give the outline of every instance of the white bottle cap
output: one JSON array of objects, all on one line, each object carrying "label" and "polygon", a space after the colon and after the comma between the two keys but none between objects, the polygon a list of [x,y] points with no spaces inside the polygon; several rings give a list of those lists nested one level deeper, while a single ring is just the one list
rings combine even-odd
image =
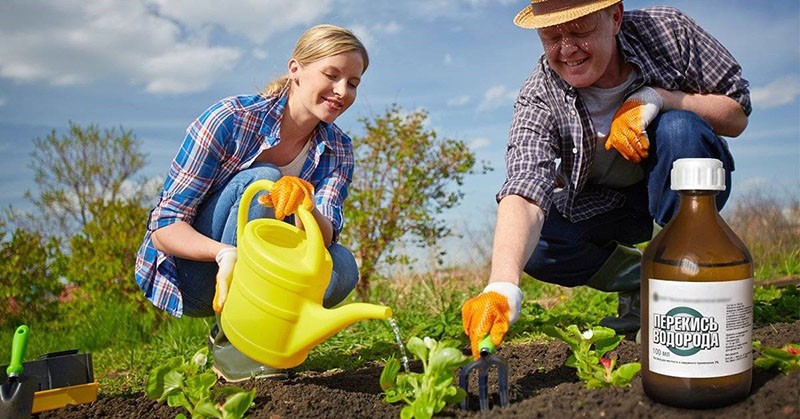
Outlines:
[{"label": "white bottle cap", "polygon": [[671,190],[716,190],[721,191],[726,189],[725,180],[726,173],[720,160],[709,158],[685,158],[674,161],[671,173]]}]

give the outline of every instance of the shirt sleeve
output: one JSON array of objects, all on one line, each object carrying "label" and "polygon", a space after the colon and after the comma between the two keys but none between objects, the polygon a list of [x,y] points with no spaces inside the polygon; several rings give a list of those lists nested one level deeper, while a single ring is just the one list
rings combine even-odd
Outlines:
[{"label": "shirt sleeve", "polygon": [[536,96],[534,92],[544,90],[530,79],[523,86],[515,103],[506,154],[507,178],[496,196],[497,202],[509,195],[518,195],[534,202],[546,213],[550,208],[556,175],[556,158],[558,154],[554,118],[549,108],[542,99]]},{"label": "shirt sleeve", "polygon": [[752,108],[749,89],[749,82],[742,77],[742,69],[740,65],[728,50],[714,37],[706,31],[691,18],[675,8],[664,8],[665,12],[673,14],[673,19],[665,20],[665,24],[670,25],[675,34],[683,69],[683,85],[680,89],[689,92],[697,92],[703,94],[723,94],[735,100],[739,103],[746,115],[750,115]]},{"label": "shirt sleeve", "polygon": [[333,241],[336,241],[344,225],[343,204],[348,194],[348,187],[352,180],[354,169],[354,161],[352,144],[349,140],[343,142],[335,154],[334,159],[335,163],[328,166],[320,165],[318,172],[319,177],[315,185],[315,204],[322,214],[330,220],[334,229]]},{"label": "shirt sleeve", "polygon": [[234,114],[224,102],[219,102],[211,107],[191,124],[175,158],[172,162],[157,205],[151,213],[148,229],[155,230],[182,220],[191,223],[199,205],[208,193],[226,155],[224,147],[233,130]]}]

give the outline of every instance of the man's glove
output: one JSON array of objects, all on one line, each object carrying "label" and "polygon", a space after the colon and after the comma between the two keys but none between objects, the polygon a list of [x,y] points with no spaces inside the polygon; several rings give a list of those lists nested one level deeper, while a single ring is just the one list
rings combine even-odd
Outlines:
[{"label": "man's glove", "polygon": [[516,321],[519,315],[523,295],[521,290],[514,284],[507,282],[494,282],[487,285],[483,293],[466,301],[462,307],[462,321],[465,333],[469,336],[473,357],[477,360],[480,356],[479,344],[487,335],[491,335],[491,341],[495,346],[500,345],[510,325]]},{"label": "man's glove", "polygon": [[291,176],[284,176],[274,183],[269,193],[261,196],[257,199],[263,206],[274,207],[275,219],[283,220],[286,215],[293,214],[301,204],[310,211],[314,209],[313,199],[314,193],[313,186],[307,181],[297,177]]},{"label": "man's glove", "polygon": [[648,126],[661,110],[663,103],[661,96],[652,88],[644,86],[628,97],[613,116],[609,134],[604,148],[609,151],[613,146],[625,159],[638,163],[648,156],[649,140],[646,130]]},{"label": "man's glove", "polygon": [[212,305],[213,309],[216,313],[221,313],[222,309],[227,298],[228,292],[231,282],[234,267],[237,261],[237,248],[233,247],[225,247],[218,252],[215,258],[219,268],[216,277],[216,289]]}]

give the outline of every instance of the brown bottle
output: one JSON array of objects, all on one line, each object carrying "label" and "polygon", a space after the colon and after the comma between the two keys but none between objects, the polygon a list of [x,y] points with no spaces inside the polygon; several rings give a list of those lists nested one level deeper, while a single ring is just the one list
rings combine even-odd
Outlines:
[{"label": "brown bottle", "polygon": [[641,301],[642,305],[641,344],[642,383],[645,393],[656,402],[687,408],[710,408],[723,406],[742,400],[749,394],[752,377],[753,258],[743,243],[718,214],[715,201],[716,192],[725,189],[725,174],[721,161],[714,159],[679,159],[673,164],[671,188],[680,193],[680,207],[674,217],[649,244],[642,259]]}]

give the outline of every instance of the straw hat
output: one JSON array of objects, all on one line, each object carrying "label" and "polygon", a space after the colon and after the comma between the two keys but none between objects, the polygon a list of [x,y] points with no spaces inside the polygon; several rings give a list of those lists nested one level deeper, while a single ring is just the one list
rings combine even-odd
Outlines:
[{"label": "straw hat", "polygon": [[582,17],[605,8],[614,4],[618,3],[623,0],[531,0],[531,4],[518,13],[514,20],[515,25],[528,29],[534,29],[557,25]]}]

